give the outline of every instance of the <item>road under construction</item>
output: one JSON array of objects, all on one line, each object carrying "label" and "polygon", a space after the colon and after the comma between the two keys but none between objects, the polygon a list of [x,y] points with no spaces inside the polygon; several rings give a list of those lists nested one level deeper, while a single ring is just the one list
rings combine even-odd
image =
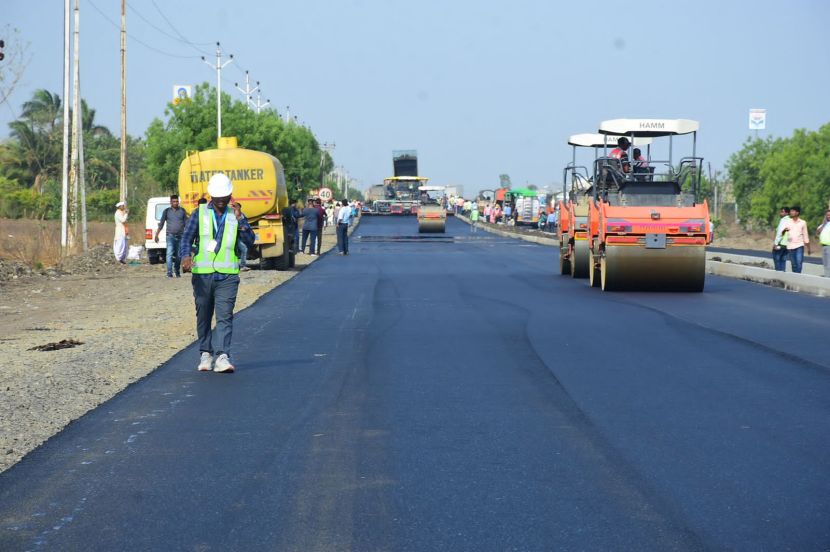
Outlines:
[{"label": "road under construction", "polygon": [[150,375],[77,421],[0,476],[0,550],[825,550],[830,544],[830,368],[826,337],[830,332],[828,300],[707,274],[703,293],[597,292],[586,281],[560,276],[558,249],[472,229],[456,217],[447,218],[445,233],[420,234],[412,217],[365,217],[353,235],[350,256],[327,255],[238,315],[234,335],[238,373],[224,377],[196,373],[193,344]]}]

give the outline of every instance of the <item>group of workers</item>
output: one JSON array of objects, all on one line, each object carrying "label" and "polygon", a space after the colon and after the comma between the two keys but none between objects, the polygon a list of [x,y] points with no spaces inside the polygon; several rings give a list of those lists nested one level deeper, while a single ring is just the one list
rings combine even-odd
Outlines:
[{"label": "group of workers", "polygon": [[[800,206],[782,206],[779,212],[780,219],[776,229],[773,245],[772,254],[775,271],[786,271],[786,260],[790,260],[792,272],[801,274],[805,249],[807,254],[811,254],[810,236],[807,224],[800,216],[801,212]],[[816,227],[816,233],[822,247],[822,259],[825,278],[830,276],[830,208],[825,213],[825,219]]]}]

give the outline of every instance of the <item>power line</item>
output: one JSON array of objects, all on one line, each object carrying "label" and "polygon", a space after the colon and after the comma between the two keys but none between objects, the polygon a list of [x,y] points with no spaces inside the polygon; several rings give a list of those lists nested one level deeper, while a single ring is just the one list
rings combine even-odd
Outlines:
[{"label": "power line", "polygon": [[[211,45],[211,43],[195,43],[187,39],[172,23],[162,11],[155,1],[156,0],[152,0],[152,4],[171,29],[177,34],[182,41],[189,45],[193,46],[194,48],[200,45],[205,46]],[[201,49],[200,51],[197,47],[196,49],[203,53]],[[206,55],[210,55],[208,52]]]},{"label": "power line", "polygon": [[158,26],[144,16],[136,9],[131,5],[127,3],[127,7],[137,16],[151,27],[157,31],[161,34],[175,41],[189,45],[201,54],[209,55],[209,53],[194,46],[189,41],[184,41],[180,38],[171,34]]},{"label": "power line", "polygon": [[[188,59],[199,58],[199,56],[193,55],[180,55],[174,54],[161,50],[150,45],[130,34],[129,38],[149,49],[167,57],[183,59]],[[89,4],[108,22],[113,26],[120,31],[120,25],[116,23],[105,14],[101,9],[96,6],[92,0],[88,0]]]}]

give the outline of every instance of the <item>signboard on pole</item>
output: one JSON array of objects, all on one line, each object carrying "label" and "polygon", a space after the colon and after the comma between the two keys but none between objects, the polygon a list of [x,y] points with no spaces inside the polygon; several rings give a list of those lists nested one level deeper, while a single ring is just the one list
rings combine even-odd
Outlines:
[{"label": "signboard on pole", "polygon": [[766,109],[750,109],[749,114],[749,130],[764,130],[766,125]]},{"label": "signboard on pole", "polygon": [[324,187],[319,190],[319,198],[323,201],[328,202],[326,201],[331,201],[333,198],[333,193],[331,189],[327,188]]},{"label": "signboard on pole", "polygon": [[177,85],[179,84],[173,86],[173,95],[172,104],[177,105],[183,101],[192,99],[192,85]]}]

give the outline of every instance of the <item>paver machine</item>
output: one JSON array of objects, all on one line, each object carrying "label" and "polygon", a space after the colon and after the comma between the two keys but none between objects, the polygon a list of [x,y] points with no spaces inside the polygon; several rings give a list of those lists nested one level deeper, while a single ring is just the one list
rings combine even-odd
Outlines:
[{"label": "paver machine", "polygon": [[[594,162],[592,193],[588,216],[591,261],[589,276],[592,286],[601,286],[603,290],[644,290],[703,291],[705,277],[705,246],[709,239],[709,213],[707,201],[698,201],[703,158],[695,156],[699,122],[685,119],[615,119],[600,123],[599,133],[607,136],[605,154],[620,136],[625,136],[631,144],[638,138],[667,139],[667,160],[652,159],[652,145],[648,145],[647,154],[634,158],[633,152],[619,147]],[[673,161],[674,142],[677,137],[691,135],[691,156],[682,157],[676,166]],[[660,140],[661,145],[666,146],[666,140]]]},{"label": "paver machine", "polygon": [[419,204],[417,215],[418,229],[419,233],[445,233],[447,212],[444,206],[445,187],[441,186],[431,186],[423,185],[418,188],[420,193]]}]

